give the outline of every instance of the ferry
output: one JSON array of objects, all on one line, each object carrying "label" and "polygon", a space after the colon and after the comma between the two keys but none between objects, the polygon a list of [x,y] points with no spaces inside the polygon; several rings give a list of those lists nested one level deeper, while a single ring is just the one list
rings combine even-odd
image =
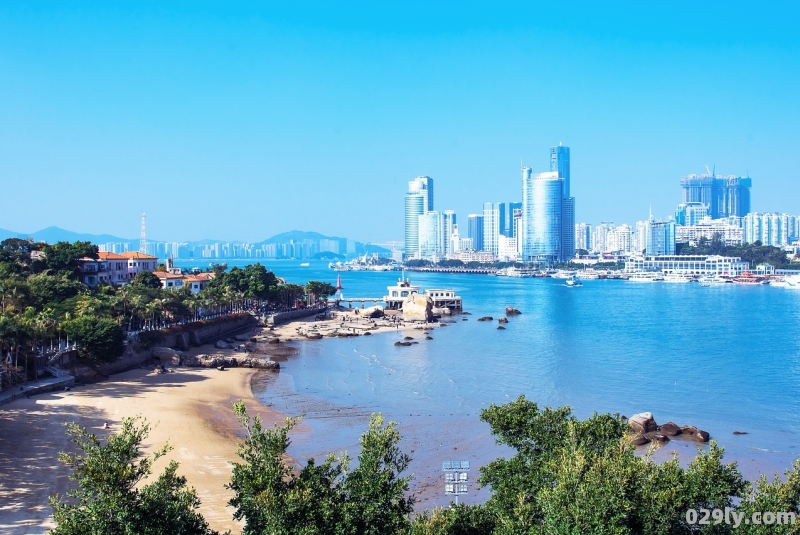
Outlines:
[{"label": "ferry", "polygon": [[664,276],[664,282],[671,283],[686,283],[693,282],[694,279],[686,275],[679,273],[670,273]]},{"label": "ferry", "polygon": [[733,283],[729,277],[722,275],[707,275],[698,279],[701,286],[706,286],[726,284]]},{"label": "ferry", "polygon": [[520,278],[528,278],[533,276],[533,273],[527,270],[522,269],[518,269],[513,266],[508,267],[499,269],[493,274],[496,276],[502,276]]},{"label": "ferry", "polygon": [[601,274],[593,269],[589,268],[581,271],[579,271],[575,274],[575,278],[585,280],[595,280],[601,278]]},{"label": "ferry", "polygon": [[635,272],[630,274],[628,281],[633,282],[651,282],[664,281],[663,275],[659,272]]},{"label": "ferry", "polygon": [[769,281],[763,277],[749,272],[744,272],[739,276],[733,277],[732,280],[735,283],[741,284],[756,285],[756,284],[763,285],[769,284]]},{"label": "ferry", "polygon": [[551,277],[561,279],[567,279],[571,277],[575,277],[577,271],[562,270],[558,270],[551,274]]},{"label": "ferry", "polygon": [[782,288],[796,289],[800,289],[800,275],[789,275],[783,277],[782,280],[778,280],[773,282],[771,281],[769,285]]}]

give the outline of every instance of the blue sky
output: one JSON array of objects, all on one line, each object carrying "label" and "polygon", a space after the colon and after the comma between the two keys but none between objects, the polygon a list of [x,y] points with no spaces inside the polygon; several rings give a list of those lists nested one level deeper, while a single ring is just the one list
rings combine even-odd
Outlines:
[{"label": "blue sky", "polygon": [[423,173],[436,179],[436,209],[454,208],[462,219],[486,202],[520,200],[519,160],[539,171],[547,170],[549,147],[562,142],[572,150],[572,185],[578,221],[628,223],[645,218],[652,203],[654,215],[669,215],[680,200],[679,177],[715,165],[718,174],[751,174],[754,210],[800,213],[800,130],[800,34],[795,30],[799,12],[794,3],[649,3],[581,3],[577,2],[463,3],[397,2],[329,3],[75,2],[2,2],[0,14],[0,227],[28,233],[53,224],[76,231],[138,237],[140,210],[147,210],[149,234],[153,239],[190,240],[203,238],[257,240],[295,228],[377,242],[402,238],[403,195],[408,180]]}]

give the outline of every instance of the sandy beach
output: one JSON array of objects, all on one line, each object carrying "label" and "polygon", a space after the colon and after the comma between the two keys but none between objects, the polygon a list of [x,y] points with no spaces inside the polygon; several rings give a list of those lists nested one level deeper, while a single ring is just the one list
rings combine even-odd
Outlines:
[{"label": "sandy beach", "polygon": [[[0,532],[7,534],[43,533],[52,525],[48,519],[51,512],[47,498],[49,494],[66,492],[70,484],[67,468],[57,460],[58,453],[70,447],[63,423],[75,421],[101,436],[118,428],[123,417],[141,415],[154,424],[144,451],[148,451],[169,441],[175,448],[156,465],[156,472],[163,470],[168,458],[180,462],[179,472],[187,477],[188,484],[196,488],[202,503],[200,510],[213,529],[239,531],[226,504],[232,495],[222,486],[229,481],[231,461],[236,459],[238,425],[231,411],[231,401],[244,399],[252,415],[259,413],[268,426],[284,418],[260,404],[252,397],[250,380],[256,371],[248,369],[232,369],[222,372],[215,369],[179,368],[172,373],[154,374],[145,370],[135,370],[114,376],[108,381],[74,388],[70,391],[42,395],[16,401],[0,408],[0,498]],[[109,422],[110,430],[103,430],[103,422]]]}]

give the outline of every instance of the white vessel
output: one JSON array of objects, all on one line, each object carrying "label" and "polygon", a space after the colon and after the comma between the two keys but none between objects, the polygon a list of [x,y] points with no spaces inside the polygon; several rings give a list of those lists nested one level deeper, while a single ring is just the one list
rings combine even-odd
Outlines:
[{"label": "white vessel", "polygon": [[567,287],[579,287],[583,285],[582,283],[573,276],[566,279],[564,285]]},{"label": "white vessel", "polygon": [[652,282],[663,281],[664,279],[663,275],[659,272],[636,272],[629,275],[628,281],[633,282]]},{"label": "white vessel", "polygon": [[557,270],[555,273],[551,274],[551,277],[561,279],[567,279],[571,277],[573,277],[574,278],[577,272],[575,271],[561,270]]},{"label": "white vessel", "polygon": [[306,262],[300,264],[300,267],[306,267],[310,266],[310,263]]},{"label": "white vessel", "polygon": [[688,283],[693,281],[693,279],[686,275],[678,273],[670,273],[664,276],[664,282],[671,283]]},{"label": "white vessel", "polygon": [[582,271],[579,271],[575,274],[575,278],[585,280],[594,280],[600,278],[600,273],[590,268]]},{"label": "white vessel", "polygon": [[527,270],[522,269],[518,269],[513,266],[508,267],[499,269],[495,273],[496,276],[501,276],[521,278],[528,278],[533,276],[532,273]]},{"label": "white vessel", "polygon": [[779,281],[771,281],[769,285],[782,288],[796,289],[800,289],[800,275],[788,275],[783,277],[783,279]]},{"label": "white vessel", "polygon": [[707,275],[698,279],[701,286],[709,286],[714,285],[727,284],[732,282],[728,277],[720,275]]}]

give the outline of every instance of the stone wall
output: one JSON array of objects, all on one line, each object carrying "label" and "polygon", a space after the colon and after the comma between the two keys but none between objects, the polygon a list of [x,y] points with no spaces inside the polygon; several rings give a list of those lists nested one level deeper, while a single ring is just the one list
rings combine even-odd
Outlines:
[{"label": "stone wall", "polygon": [[267,318],[267,325],[273,326],[290,320],[300,318],[321,314],[327,314],[327,307],[321,308],[311,308],[295,310],[292,311],[274,314]]}]

